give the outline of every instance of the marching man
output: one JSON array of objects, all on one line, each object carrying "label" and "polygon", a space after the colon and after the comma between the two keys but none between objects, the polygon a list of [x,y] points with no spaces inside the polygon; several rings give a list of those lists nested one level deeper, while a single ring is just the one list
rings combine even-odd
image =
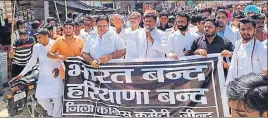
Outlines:
[{"label": "marching man", "polygon": [[[63,87],[63,82],[58,75],[59,75],[59,68],[62,62],[63,61],[52,59],[47,57],[47,54],[49,50],[54,43],[54,41],[48,38],[48,30],[44,28],[40,28],[37,32],[36,36],[39,42],[39,44],[34,45],[33,50],[32,56],[30,60],[27,64],[23,71],[15,78],[20,79],[36,65],[38,58],[40,63],[39,76],[38,83],[37,81],[36,97],[38,101],[47,112],[49,116],[56,117],[62,117],[61,111],[62,107],[62,103]],[[54,104],[53,106],[49,99],[52,99]]]}]

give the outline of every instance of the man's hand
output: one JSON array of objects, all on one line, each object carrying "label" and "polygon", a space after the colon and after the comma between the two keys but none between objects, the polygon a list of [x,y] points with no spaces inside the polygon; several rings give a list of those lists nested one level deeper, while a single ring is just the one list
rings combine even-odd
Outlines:
[{"label": "man's hand", "polygon": [[204,49],[199,49],[195,51],[195,55],[207,56],[207,51]]},{"label": "man's hand", "polygon": [[227,69],[229,68],[229,64],[225,63],[227,62],[223,60],[222,63],[223,63],[223,67]]},{"label": "man's hand", "polygon": [[147,40],[148,40],[152,43],[154,43],[154,40],[151,34],[151,31],[148,29],[146,29],[146,34]]},{"label": "man's hand", "polygon": [[184,56],[189,56],[190,55],[190,51],[183,51]]},{"label": "man's hand", "polygon": [[54,73],[54,76],[52,77],[57,78],[59,75],[59,70],[60,69],[56,68],[51,72]]},{"label": "man's hand", "polygon": [[19,80],[24,77],[23,76],[23,75],[19,75],[15,77],[15,78]]},{"label": "man's hand", "polygon": [[91,64],[92,67],[95,68],[99,68],[100,66],[100,64],[95,60],[93,60]]},{"label": "man's hand", "polygon": [[57,56],[58,58],[59,59],[64,61],[68,59],[69,58],[63,55],[59,55]]},{"label": "man's hand", "polygon": [[13,58],[15,54],[14,50],[12,48],[9,53],[9,58]]},{"label": "man's hand", "polygon": [[221,53],[221,56],[226,57],[232,57],[232,52],[231,52],[227,50],[223,50]]},{"label": "man's hand", "polygon": [[109,55],[106,55],[100,58],[101,63],[106,63],[112,59],[112,55],[111,54],[107,54]]},{"label": "man's hand", "polygon": [[170,57],[174,59],[178,59],[178,55],[177,57],[176,53],[173,53],[169,55]]}]

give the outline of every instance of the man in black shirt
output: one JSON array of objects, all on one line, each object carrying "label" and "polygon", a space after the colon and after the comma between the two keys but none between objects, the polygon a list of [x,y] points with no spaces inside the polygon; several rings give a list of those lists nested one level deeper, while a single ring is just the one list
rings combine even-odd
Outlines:
[{"label": "man in black shirt", "polygon": [[[224,57],[228,57],[230,54],[231,56],[234,49],[234,45],[227,39],[224,39],[218,35],[217,36],[216,29],[218,26],[218,22],[214,19],[207,19],[205,20],[204,29],[204,35],[203,35],[195,41],[194,40],[193,44],[191,48],[190,55],[198,55],[207,56],[207,54],[216,53],[222,53],[220,54]],[[228,68],[228,64],[225,62],[227,61],[223,61],[224,68]],[[225,71],[226,73],[224,74],[227,74],[227,71]]]},{"label": "man in black shirt", "polygon": [[163,31],[165,31],[167,29],[171,28],[168,24],[168,13],[166,12],[161,12],[160,15],[160,26],[158,27],[157,28]]},{"label": "man in black shirt", "polygon": [[214,53],[220,53],[224,51],[224,52],[228,51],[230,53],[233,51],[234,47],[232,43],[229,40],[225,39],[225,40],[218,35],[216,34],[216,30],[218,23],[214,20],[216,19],[207,19],[204,26],[205,34],[203,35],[195,41],[194,42],[191,48],[190,55],[201,55],[206,56],[207,54]]}]

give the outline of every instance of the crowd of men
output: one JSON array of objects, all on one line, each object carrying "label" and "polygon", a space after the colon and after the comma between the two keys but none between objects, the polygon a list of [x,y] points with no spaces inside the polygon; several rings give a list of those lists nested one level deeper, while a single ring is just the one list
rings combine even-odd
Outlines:
[{"label": "crowd of men", "polygon": [[[41,105],[47,110],[49,116],[61,116],[61,101],[63,93],[63,83],[61,79],[64,79],[64,67],[62,62],[69,57],[73,57],[80,56],[93,67],[97,68],[113,59],[128,59],[151,58],[169,58],[177,60],[185,56],[197,55],[206,56],[213,53],[220,53],[225,58],[222,62],[224,67],[226,79],[226,85],[238,78],[253,72],[257,74],[268,74],[267,67],[267,32],[268,14],[263,12],[257,6],[249,4],[245,6],[241,3],[240,7],[227,6],[227,7],[220,6],[214,11],[208,7],[200,11],[186,12],[180,12],[172,15],[165,11],[159,13],[154,10],[148,10],[141,14],[135,11],[130,13],[126,21],[124,16],[118,14],[108,15],[85,15],[78,18],[67,19],[61,27],[55,18],[49,17],[43,25],[36,21],[31,24],[32,30],[28,31],[25,25],[25,21],[19,19],[16,23],[15,39],[13,47],[9,54],[10,58],[13,58],[12,67],[12,76],[21,79],[39,61],[40,72],[36,96]],[[53,99],[54,105],[50,103],[49,99]],[[18,51],[21,47],[26,49]]]}]

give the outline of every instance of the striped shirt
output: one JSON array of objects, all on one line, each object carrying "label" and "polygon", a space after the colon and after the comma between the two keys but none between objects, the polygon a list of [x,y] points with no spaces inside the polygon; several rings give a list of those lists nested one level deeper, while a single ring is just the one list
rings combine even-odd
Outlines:
[{"label": "striped shirt", "polygon": [[33,37],[29,37],[29,39],[24,42],[22,42],[18,40],[15,41],[14,46],[13,48],[15,53],[14,56],[12,63],[13,64],[19,65],[21,66],[25,66],[28,62],[30,59],[32,54],[32,50],[34,43],[34,39]]}]

